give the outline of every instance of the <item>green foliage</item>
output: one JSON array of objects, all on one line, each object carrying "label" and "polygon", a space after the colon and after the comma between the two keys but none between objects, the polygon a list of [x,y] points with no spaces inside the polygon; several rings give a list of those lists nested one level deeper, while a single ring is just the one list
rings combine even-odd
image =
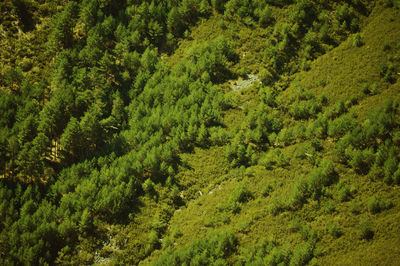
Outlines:
[{"label": "green foliage", "polygon": [[396,76],[394,64],[392,62],[388,62],[384,61],[379,66],[379,73],[381,77],[382,78],[386,81],[390,83],[395,83],[396,81]]},{"label": "green foliage", "polygon": [[360,214],[362,209],[362,203],[357,201],[352,201],[350,205],[349,204],[349,209],[351,213],[356,214]]},{"label": "green foliage", "polygon": [[328,214],[335,212],[336,208],[332,200],[328,201],[327,201],[325,205],[324,212]]},{"label": "green foliage", "polygon": [[266,197],[270,195],[270,193],[274,191],[274,190],[273,186],[269,183],[267,183],[263,188],[261,192],[264,197]]},{"label": "green foliage", "polygon": [[289,113],[297,120],[304,119],[308,119],[312,117],[315,117],[322,109],[321,105],[315,100],[314,99],[310,101],[304,101],[297,104],[293,104],[289,110]]},{"label": "green foliage", "polygon": [[[174,208],[184,204],[183,213],[192,207],[190,193],[221,182],[229,185],[235,172],[229,172],[232,165],[249,180],[229,192],[227,200],[218,205],[222,212],[205,219],[205,225],[229,227],[244,215],[252,214],[251,221],[238,226],[241,233],[250,235],[241,245],[250,247],[257,232],[248,226],[260,218],[252,209],[254,204],[268,215],[276,215],[284,211],[299,211],[300,216],[310,219],[317,210],[310,212],[307,200],[311,197],[318,200],[323,196],[331,197],[329,186],[337,180],[334,163],[319,159],[330,155],[335,141],[339,162],[347,164],[336,167],[340,173],[349,165],[359,174],[369,173],[372,181],[383,178],[387,184],[400,183],[399,154],[399,105],[393,101],[371,114],[361,125],[366,102],[374,104],[393,91],[379,85],[364,86],[365,95],[383,94],[373,97],[348,98],[346,102],[337,101],[335,93],[315,97],[336,81],[327,75],[321,75],[306,89],[294,83],[300,69],[312,71],[320,67],[314,59],[339,45],[351,32],[355,32],[377,14],[365,1],[331,3],[314,1],[187,0],[183,1],[40,1],[8,0],[0,3],[1,16],[0,89],[0,265],[94,264],[104,259],[110,264],[135,264],[155,259],[155,264],[231,264],[235,262],[262,265],[301,265],[311,262],[316,253],[315,244],[318,239],[314,230],[299,226],[298,230],[306,242],[293,246],[281,246],[275,241],[261,241],[241,257],[237,251],[238,241],[233,233],[222,231],[214,233],[183,248],[178,247],[197,236],[188,235],[186,225],[174,234],[176,243],[168,236]],[[210,173],[216,178],[203,179],[203,162],[185,163],[181,153],[197,154],[200,146],[206,152],[210,145],[226,145],[226,160]],[[393,84],[397,80],[398,61],[394,45],[398,40],[391,40],[378,47],[387,57],[379,68],[381,78]],[[258,75],[263,85],[239,92],[228,92],[228,81],[236,79],[236,73],[247,74],[250,70]],[[371,213],[390,207],[391,202],[377,198],[366,204]],[[369,35],[361,31],[353,36],[353,45],[359,47],[364,43],[376,48]],[[348,201],[354,194],[350,186],[338,184],[337,197],[341,201]],[[254,190],[255,183],[264,175],[283,179]],[[292,175],[295,180],[292,192],[286,198],[273,196],[286,190]],[[343,208],[329,200],[325,207],[327,213],[338,212]],[[312,166],[297,159],[307,159],[315,166],[306,179],[301,178]],[[350,109],[361,110],[359,118],[345,113]],[[216,194],[198,198],[199,206]],[[272,233],[278,217],[267,224]],[[287,95],[286,88],[294,88],[293,97]],[[254,195],[260,193],[265,197],[252,201]],[[244,120],[239,130],[231,127]],[[105,235],[113,242],[104,246]],[[237,97],[234,111],[231,96]],[[398,1],[386,1],[388,5],[397,5]],[[183,217],[191,224],[192,215]],[[249,49],[251,56],[241,57]],[[277,234],[279,241],[288,239]],[[258,67],[262,56],[265,64]],[[242,103],[249,107],[244,113]],[[337,228],[333,228],[331,234],[336,235]],[[282,214],[282,225],[287,221]],[[329,60],[332,53],[323,58]]]},{"label": "green foliage", "polygon": [[333,162],[329,160],[323,160],[318,167],[315,168],[310,172],[308,181],[309,187],[309,191],[315,198],[319,198],[322,192],[324,186],[326,186],[330,185],[336,181],[336,173],[335,171]]},{"label": "green foliage", "polygon": [[330,234],[335,238],[337,238],[341,236],[342,235],[342,231],[341,231],[339,223],[336,221],[331,223],[330,224],[328,228],[328,230],[329,234]]},{"label": "green foliage", "polygon": [[269,212],[274,216],[275,216],[284,211],[287,210],[287,206],[281,199],[273,198],[270,203],[268,207]]},{"label": "green foliage", "polygon": [[266,26],[272,23],[274,19],[272,16],[272,12],[271,8],[267,5],[260,11],[259,16],[259,23],[265,27]]},{"label": "green foliage", "polygon": [[356,47],[361,47],[363,44],[362,37],[361,39],[360,33],[356,33],[353,38],[353,46]]},{"label": "green foliage", "polygon": [[374,233],[370,220],[366,218],[363,218],[360,222],[359,226],[360,232],[360,238],[363,239],[369,240],[373,238],[374,234]]},{"label": "green foliage", "polygon": [[233,166],[248,165],[249,165],[252,159],[253,151],[252,147],[249,145],[245,143],[244,135],[242,131],[240,131],[234,138],[230,145],[226,146],[225,154],[227,158],[231,163]]},{"label": "green foliage", "polygon": [[348,132],[352,131],[358,124],[354,117],[350,115],[343,115],[333,120],[328,122],[328,136],[332,137],[339,138],[343,136]]},{"label": "green foliage", "polygon": [[174,251],[170,248],[166,249],[154,263],[154,265],[171,265],[192,264],[196,265],[225,264],[227,263],[226,259],[234,252],[235,252],[238,241],[234,233],[227,231],[216,231],[208,234],[207,237],[197,240],[187,246]]},{"label": "green foliage", "polygon": [[78,14],[79,5],[75,2],[71,2],[65,6],[63,11],[55,15],[52,20],[51,30],[51,34],[49,40],[50,47],[55,51],[61,49],[70,48],[73,44],[73,28],[75,24]]},{"label": "green foliage", "polygon": [[374,162],[375,158],[375,157],[374,153],[372,149],[365,149],[367,150],[359,151],[361,150],[356,150],[352,153],[351,158],[350,165],[358,172],[364,174],[368,173],[369,170]]},{"label": "green foliage", "polygon": [[367,203],[367,207],[370,212],[374,214],[381,212],[381,211],[389,209],[393,207],[393,203],[392,203],[391,199],[382,199],[374,195],[369,199]]},{"label": "green foliage", "polygon": [[355,191],[352,191],[347,184],[343,182],[339,182],[337,185],[338,195],[339,200],[342,202],[348,201],[353,196],[354,192]]},{"label": "green foliage", "polygon": [[272,169],[275,167],[283,167],[287,166],[289,162],[289,158],[283,153],[281,149],[277,148],[273,149],[272,149],[262,157],[261,157],[259,161],[261,165],[263,165],[268,169]]},{"label": "green foliage", "polygon": [[147,179],[142,184],[142,188],[145,193],[150,196],[152,196],[156,195],[156,192],[154,187],[155,185],[153,181],[149,178]]},{"label": "green foliage", "polygon": [[374,95],[378,93],[378,91],[377,87],[375,83],[371,85],[364,83],[366,84],[363,84],[362,90],[364,94],[367,94]]}]

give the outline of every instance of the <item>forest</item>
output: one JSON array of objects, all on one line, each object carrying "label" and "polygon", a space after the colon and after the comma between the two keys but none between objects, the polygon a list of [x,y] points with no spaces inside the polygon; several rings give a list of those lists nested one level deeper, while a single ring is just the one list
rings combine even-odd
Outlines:
[{"label": "forest", "polygon": [[400,265],[400,0],[120,0],[2,0],[0,4],[0,265],[353,265]]}]

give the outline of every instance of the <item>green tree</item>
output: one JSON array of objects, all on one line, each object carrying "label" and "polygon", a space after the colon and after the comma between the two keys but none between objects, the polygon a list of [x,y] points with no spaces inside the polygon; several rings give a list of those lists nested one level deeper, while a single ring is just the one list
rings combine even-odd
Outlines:
[{"label": "green tree", "polygon": [[73,45],[73,29],[76,20],[78,16],[79,6],[76,2],[69,2],[64,8],[62,12],[58,13],[53,17],[51,27],[51,34],[49,40],[51,48],[55,49],[55,51],[59,51],[60,49],[69,48]]},{"label": "green tree", "polygon": [[82,153],[83,152],[85,147],[83,147],[82,138],[83,133],[80,127],[80,125],[77,119],[73,117],[72,117],[66,127],[63,133],[60,138],[60,143],[61,147],[66,154],[70,154],[75,157],[79,158]]}]

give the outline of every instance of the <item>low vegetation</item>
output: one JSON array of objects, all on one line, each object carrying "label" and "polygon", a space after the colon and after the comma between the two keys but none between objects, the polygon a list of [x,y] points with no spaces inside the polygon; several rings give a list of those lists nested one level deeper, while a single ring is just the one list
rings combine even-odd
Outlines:
[{"label": "low vegetation", "polygon": [[[4,0],[0,5],[0,87],[0,265],[34,264],[223,265],[263,265],[350,264],[356,263],[389,264],[399,259],[400,157],[400,6],[399,1],[317,1],[313,0],[257,1],[238,0],[166,1],[52,1]],[[250,85],[231,89],[238,82]]]}]

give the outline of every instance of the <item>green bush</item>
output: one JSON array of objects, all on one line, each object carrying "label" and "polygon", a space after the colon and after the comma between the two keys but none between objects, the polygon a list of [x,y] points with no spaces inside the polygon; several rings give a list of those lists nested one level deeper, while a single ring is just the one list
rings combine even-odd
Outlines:
[{"label": "green bush", "polygon": [[156,194],[155,187],[154,189],[155,185],[154,182],[149,178],[147,179],[146,180],[146,181],[142,183],[142,188],[145,193],[150,196],[155,196]]},{"label": "green bush", "polygon": [[269,241],[264,239],[260,239],[256,244],[244,250],[241,255],[242,261],[238,262],[239,265],[288,265],[291,257],[292,257],[292,253],[291,249],[287,246],[282,247],[278,247],[274,241]]},{"label": "green bush", "polygon": [[156,231],[152,230],[149,234],[148,236],[148,240],[146,248],[146,253],[149,254],[154,250],[160,247],[160,243],[161,244],[159,239],[158,234]]},{"label": "green bush", "polygon": [[296,149],[295,154],[296,158],[306,159],[310,161],[313,165],[314,164],[316,155],[316,151],[310,143],[301,143]]},{"label": "green bush", "polygon": [[341,183],[340,182],[338,185],[338,197],[341,202],[344,202],[349,200],[352,196],[352,194],[350,188],[345,184],[341,185]]},{"label": "green bush", "polygon": [[394,183],[398,185],[400,185],[400,165],[399,163],[397,171],[393,174],[392,178],[393,182]]},{"label": "green bush", "polygon": [[281,199],[273,198],[270,203],[268,207],[269,212],[273,215],[275,216],[284,211],[288,208],[287,207],[286,205]]},{"label": "green bush", "polygon": [[322,110],[322,106],[315,100],[314,99],[310,101],[302,101],[298,103],[294,103],[289,110],[290,115],[297,120],[305,119],[309,119],[311,117],[315,117]]},{"label": "green bush", "polygon": [[326,214],[330,214],[334,212],[335,212],[336,208],[334,202],[332,200],[328,200],[330,201],[327,201],[324,207],[324,211]]},{"label": "green bush", "polygon": [[368,177],[372,180],[380,180],[384,177],[384,173],[383,169],[375,164],[374,164],[370,170],[368,174]]},{"label": "green bush", "polygon": [[325,114],[326,118],[330,119],[334,119],[338,117],[347,112],[347,109],[345,104],[343,101],[339,101],[334,105],[328,108],[325,112]]},{"label": "green bush", "polygon": [[331,137],[339,138],[343,136],[348,132],[352,131],[357,125],[357,120],[356,120],[350,115],[344,115],[339,117],[332,121],[329,121],[328,126],[328,135]]},{"label": "green bush", "polygon": [[307,242],[303,244],[297,245],[293,252],[290,262],[289,266],[305,265],[313,258],[313,254],[315,246],[315,244],[310,241],[307,241]]},{"label": "green bush", "polygon": [[394,174],[398,169],[398,163],[399,165],[398,159],[394,156],[392,156],[386,160],[383,167],[384,173],[384,181],[389,184],[391,184],[394,180]]},{"label": "green bush", "polygon": [[328,232],[335,238],[339,238],[342,234],[342,231],[338,222],[336,221],[331,223],[330,224],[328,228]]},{"label": "green bush", "polygon": [[269,196],[271,192],[273,192],[274,191],[273,186],[269,183],[267,183],[263,188],[261,192],[261,194],[265,197]]},{"label": "green bush", "polygon": [[238,240],[233,232],[221,230],[222,231],[211,232],[204,238],[196,240],[187,246],[174,251],[170,247],[163,251],[159,257],[152,265],[226,265],[227,263],[226,259],[236,251]]},{"label": "green bush", "polygon": [[360,33],[356,33],[353,38],[353,46],[356,47],[361,47],[363,44],[363,42],[361,38]]},{"label": "green bush", "polygon": [[245,184],[242,184],[235,188],[235,189],[230,196],[229,200],[230,202],[235,201],[235,202],[244,203],[248,201],[253,198],[253,196],[251,192],[250,192]]},{"label": "green bush", "polygon": [[289,197],[289,201],[290,207],[294,210],[301,208],[305,202],[310,193],[309,192],[309,185],[307,181],[300,179],[300,180],[296,182],[294,187]]},{"label": "green bush", "polygon": [[374,214],[381,212],[381,211],[389,209],[393,207],[393,203],[392,203],[391,199],[382,199],[374,195],[374,196],[371,197],[367,203],[367,207],[370,212]]},{"label": "green bush", "polygon": [[367,174],[373,164],[375,160],[375,156],[373,150],[371,149],[367,149],[362,151],[358,150],[354,150],[351,155],[351,159],[350,164],[356,171],[357,172],[363,174]]},{"label": "green bush", "polygon": [[371,223],[369,219],[363,218],[360,222],[359,226],[360,232],[360,238],[362,239],[366,239],[368,240],[373,238],[374,234],[374,232],[372,228]]},{"label": "green bush", "polygon": [[382,62],[379,66],[379,73],[381,77],[382,78],[386,81],[393,84],[394,83],[396,82],[396,74],[394,65],[390,62]]},{"label": "green bush", "polygon": [[389,41],[385,40],[387,41],[384,41],[382,45],[383,51],[387,51],[391,49],[391,47]]},{"label": "green bush", "polygon": [[268,169],[272,169],[277,166],[280,167],[286,167],[289,163],[289,158],[278,148],[274,148],[276,149],[272,149],[267,153],[260,159],[260,164],[265,166]]},{"label": "green bush", "polygon": [[287,146],[291,144],[292,144],[295,139],[293,132],[293,128],[288,128],[284,127],[279,133],[276,139],[277,142],[279,142],[283,143],[283,145]]},{"label": "green bush", "polygon": [[259,15],[259,22],[263,27],[267,26],[273,22],[274,18],[272,16],[272,12],[271,8],[267,5],[262,10]]},{"label": "green bush", "polygon": [[337,176],[335,171],[333,162],[329,160],[323,160],[317,168],[315,168],[310,172],[308,180],[308,185],[309,191],[313,196],[314,198],[318,198],[320,197],[322,192],[323,192],[324,187],[330,185],[336,181]]},{"label": "green bush", "polygon": [[349,206],[349,209],[351,213],[356,214],[360,214],[362,209],[362,203],[357,201],[352,201]]}]

